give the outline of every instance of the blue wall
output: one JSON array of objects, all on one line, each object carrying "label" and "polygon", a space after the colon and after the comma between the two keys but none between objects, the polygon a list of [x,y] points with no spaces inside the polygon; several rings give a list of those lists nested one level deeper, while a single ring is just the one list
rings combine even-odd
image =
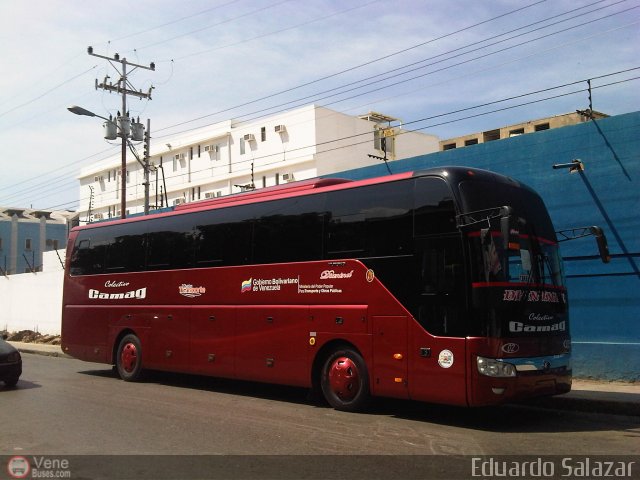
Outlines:
[{"label": "blue wall", "polygon": [[[513,177],[531,186],[540,193],[550,211],[556,230],[593,225],[601,226],[606,234],[612,259],[609,264],[601,263],[593,236],[562,243],[561,250],[564,257],[570,303],[574,364],[574,374],[579,377],[640,381],[640,111],[600,120],[528,134],[502,140],[391,162],[390,167],[394,173],[447,165],[463,165],[487,169]],[[375,166],[339,173],[337,177],[356,179],[387,175],[386,167],[381,163]],[[567,170],[552,170],[552,164],[567,163],[579,158],[585,165],[584,172],[572,174]]]},{"label": "blue wall", "polygon": [[[22,221],[18,220],[17,253],[16,271],[11,273],[25,273],[30,268],[25,258],[25,255],[32,267],[42,267],[42,261],[40,249],[40,223],[32,221]],[[12,223],[10,219],[0,221],[0,238],[2,239],[0,251],[0,267],[5,270],[9,270],[11,266],[10,258],[11,248],[11,233]],[[45,251],[53,250],[53,245],[46,245],[46,239],[57,240],[59,249],[65,248],[68,234],[68,228],[66,224],[52,223],[47,223],[45,231]],[[25,245],[28,238],[31,239],[31,250],[26,250]]]}]

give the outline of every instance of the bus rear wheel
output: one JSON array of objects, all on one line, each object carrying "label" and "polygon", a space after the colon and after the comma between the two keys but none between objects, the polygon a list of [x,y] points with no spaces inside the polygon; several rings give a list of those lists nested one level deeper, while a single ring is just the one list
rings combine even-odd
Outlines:
[{"label": "bus rear wheel", "polygon": [[350,348],[345,348],[336,351],[327,358],[323,366],[321,374],[321,386],[323,394],[330,405],[337,410],[354,412],[362,410],[370,400],[369,380],[367,368],[362,355]]},{"label": "bus rear wheel", "polygon": [[125,381],[137,381],[141,379],[142,375],[142,350],[139,338],[133,334],[128,334],[122,338],[119,344],[116,355],[116,366],[119,376]]}]

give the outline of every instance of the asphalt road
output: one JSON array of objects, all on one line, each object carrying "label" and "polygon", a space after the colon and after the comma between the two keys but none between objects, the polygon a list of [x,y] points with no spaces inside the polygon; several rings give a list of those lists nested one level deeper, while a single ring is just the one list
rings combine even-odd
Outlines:
[{"label": "asphalt road", "polygon": [[367,414],[354,414],[335,411],[319,401],[308,399],[304,389],[223,380],[197,376],[154,373],[143,383],[129,383],[119,380],[108,366],[68,359],[25,354],[23,375],[16,389],[0,388],[1,425],[0,434],[0,455],[379,455],[633,455],[640,451],[640,426],[636,417],[589,414],[516,406],[472,410],[405,401],[377,400]]}]

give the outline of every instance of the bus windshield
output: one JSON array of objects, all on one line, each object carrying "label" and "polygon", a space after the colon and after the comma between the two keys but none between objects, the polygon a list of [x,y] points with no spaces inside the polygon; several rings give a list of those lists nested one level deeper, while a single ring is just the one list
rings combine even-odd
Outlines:
[{"label": "bus windshield", "polygon": [[483,236],[482,232],[475,231],[470,234],[471,241],[474,245],[475,255],[481,261],[472,272],[474,282],[499,282],[532,284],[559,287],[564,284],[562,265],[558,245],[548,240],[528,235],[520,235],[519,240],[519,249],[506,249],[500,231],[489,231]]},{"label": "bus windshield", "polygon": [[480,182],[461,182],[460,189],[463,206],[469,211],[508,205],[520,224],[519,233],[510,245],[506,245],[498,221],[483,223],[467,232],[469,254],[471,261],[472,303],[475,319],[474,333],[496,337],[509,337],[568,333],[567,306],[561,259],[553,228],[545,207],[539,196],[525,187],[505,183],[494,185],[492,189]]}]

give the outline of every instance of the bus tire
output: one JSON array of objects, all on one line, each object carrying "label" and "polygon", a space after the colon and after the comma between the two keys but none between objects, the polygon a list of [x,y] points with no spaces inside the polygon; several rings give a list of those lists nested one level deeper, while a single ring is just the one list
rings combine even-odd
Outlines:
[{"label": "bus tire", "polygon": [[116,355],[116,368],[118,373],[122,380],[131,382],[140,380],[142,376],[142,350],[139,338],[133,334],[126,334],[121,340],[118,347]]},{"label": "bus tire", "polygon": [[323,394],[328,403],[337,410],[353,412],[360,411],[366,406],[370,399],[369,377],[366,365],[361,355],[351,348],[342,348],[332,353],[326,360],[323,365],[320,382]]}]

